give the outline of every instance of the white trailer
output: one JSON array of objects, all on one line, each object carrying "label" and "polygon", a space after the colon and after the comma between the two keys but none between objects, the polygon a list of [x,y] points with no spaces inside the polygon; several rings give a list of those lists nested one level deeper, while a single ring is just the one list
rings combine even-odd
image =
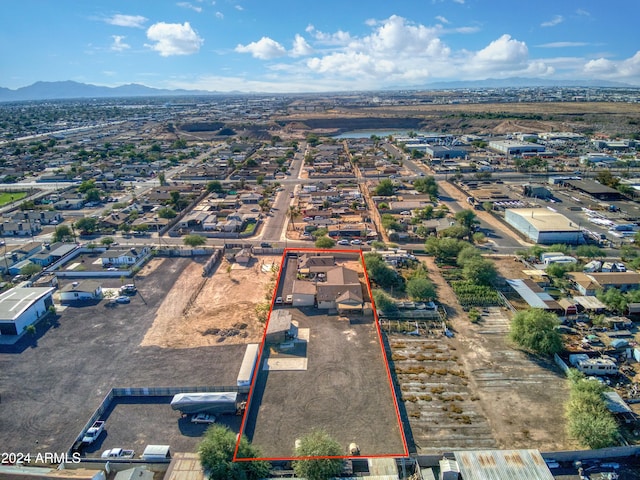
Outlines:
[{"label": "white trailer", "polygon": [[259,344],[248,344],[245,353],[237,378],[237,386],[248,390],[251,384],[259,352]]}]

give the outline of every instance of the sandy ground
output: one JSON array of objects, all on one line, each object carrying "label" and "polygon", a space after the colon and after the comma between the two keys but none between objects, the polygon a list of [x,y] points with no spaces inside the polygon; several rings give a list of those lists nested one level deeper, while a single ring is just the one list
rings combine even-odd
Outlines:
[{"label": "sandy ground", "polygon": [[[446,283],[432,257],[428,257],[424,260],[429,272],[429,277],[436,286],[439,302],[446,306],[449,321],[456,334],[453,339],[469,377],[475,385],[474,391],[478,396],[499,448],[539,448],[542,452],[575,447],[565,434],[562,404],[568,394],[566,379],[550,361],[534,357],[515,349],[508,339],[510,314],[505,308],[498,308],[497,317],[485,318],[478,324],[472,324],[458,302],[450,286]],[[512,261],[513,257],[497,257],[491,257],[501,275],[507,278],[521,278],[522,263]]]},{"label": "sandy ground", "polygon": [[203,346],[251,343],[259,343],[262,338],[264,325],[258,321],[255,311],[256,305],[268,302],[267,297],[271,295],[278,272],[263,271],[263,265],[275,264],[279,265],[280,257],[261,257],[253,259],[248,267],[232,264],[223,259],[211,277],[202,277],[202,262],[194,260],[184,271],[167,295],[158,311],[153,324],[142,341],[141,346],[158,346],[166,348],[190,348]]}]

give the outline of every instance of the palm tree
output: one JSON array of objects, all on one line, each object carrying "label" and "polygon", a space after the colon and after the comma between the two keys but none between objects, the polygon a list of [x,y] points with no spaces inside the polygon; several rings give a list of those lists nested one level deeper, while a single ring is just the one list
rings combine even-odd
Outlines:
[{"label": "palm tree", "polygon": [[298,206],[293,206],[293,205],[289,207],[288,214],[292,226],[295,231],[295,227],[294,220],[295,218],[300,215],[300,210]]}]

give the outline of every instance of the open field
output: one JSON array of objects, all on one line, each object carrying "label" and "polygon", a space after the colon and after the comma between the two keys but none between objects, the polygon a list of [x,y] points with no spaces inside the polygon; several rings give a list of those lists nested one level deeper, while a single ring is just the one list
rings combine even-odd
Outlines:
[{"label": "open field", "polygon": [[256,304],[267,302],[266,296],[271,294],[277,273],[270,270],[264,271],[263,265],[277,265],[281,258],[261,256],[253,259],[251,264],[247,267],[222,261],[211,277],[202,277],[202,262],[192,262],[168,292],[162,305],[159,309],[152,326],[143,339],[142,346],[159,346],[165,348],[191,348],[199,346],[257,343],[261,342],[264,325],[258,321],[255,312]]},{"label": "open field", "polygon": [[0,207],[8,204],[14,202],[18,201],[27,196],[27,192],[19,192],[0,192]]}]

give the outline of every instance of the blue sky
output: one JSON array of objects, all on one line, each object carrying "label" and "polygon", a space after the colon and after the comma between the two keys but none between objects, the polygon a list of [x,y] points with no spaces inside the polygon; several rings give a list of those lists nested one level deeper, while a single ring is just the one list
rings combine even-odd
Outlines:
[{"label": "blue sky", "polygon": [[635,0],[412,0],[201,0],[179,1],[153,0],[3,0],[0,22],[0,87],[17,88],[38,81],[72,80],[108,86],[135,83],[161,88],[190,88],[221,91],[299,92],[364,90],[421,86],[438,81],[517,77],[574,80],[612,80],[640,86],[640,37],[637,25],[640,4]]}]

